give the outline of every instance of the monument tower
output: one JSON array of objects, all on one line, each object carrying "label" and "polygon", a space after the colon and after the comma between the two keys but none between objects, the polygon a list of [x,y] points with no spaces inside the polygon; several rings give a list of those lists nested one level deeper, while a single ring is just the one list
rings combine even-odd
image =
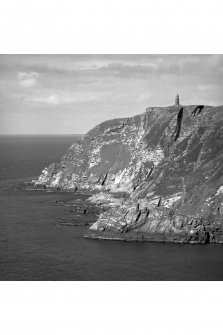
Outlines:
[{"label": "monument tower", "polygon": [[175,105],[179,106],[177,105],[181,104],[179,102],[179,94],[177,94],[175,98]]}]

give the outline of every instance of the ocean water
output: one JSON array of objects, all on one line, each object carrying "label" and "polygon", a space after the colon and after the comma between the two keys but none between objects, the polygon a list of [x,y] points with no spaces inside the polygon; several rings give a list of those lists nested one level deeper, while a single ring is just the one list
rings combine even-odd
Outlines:
[{"label": "ocean water", "polygon": [[64,135],[60,136],[52,135],[38,136],[40,135],[32,136],[0,136],[0,180],[24,178],[38,176],[43,168],[53,162],[59,161],[66,151],[74,142],[78,138],[77,135]]},{"label": "ocean water", "polygon": [[71,212],[66,203],[71,200],[77,200],[83,202],[87,197],[86,195],[58,192],[52,192],[25,190],[19,187],[21,182],[38,175],[45,166],[54,161],[58,161],[68,148],[75,140],[75,136],[0,136],[0,143],[0,280],[223,280],[223,245],[187,245],[160,243],[149,243],[89,240],[82,238],[88,227],[83,226],[64,225],[60,222],[81,222],[95,220],[95,216],[89,217]]}]

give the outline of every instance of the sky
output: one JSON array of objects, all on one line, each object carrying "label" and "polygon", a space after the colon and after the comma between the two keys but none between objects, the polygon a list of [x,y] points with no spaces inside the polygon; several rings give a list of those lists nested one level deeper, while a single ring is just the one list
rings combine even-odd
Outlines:
[{"label": "sky", "polygon": [[131,116],[143,113],[148,106],[169,106],[173,104],[176,94],[180,94],[180,103],[184,105],[194,104],[223,105],[223,55],[0,55],[0,134],[83,134],[101,122],[114,118]]}]

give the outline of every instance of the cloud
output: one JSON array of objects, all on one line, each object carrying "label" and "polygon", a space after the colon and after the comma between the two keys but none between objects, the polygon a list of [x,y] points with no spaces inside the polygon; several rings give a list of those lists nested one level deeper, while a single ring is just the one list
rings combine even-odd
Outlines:
[{"label": "cloud", "polygon": [[89,92],[79,92],[77,93],[72,95],[68,94],[52,94],[45,96],[35,96],[27,97],[26,100],[27,102],[43,104],[50,106],[55,106],[69,104],[80,104],[88,102],[95,102],[104,101],[104,100],[109,98],[110,93],[105,93],[99,92],[95,93]]},{"label": "cloud", "polygon": [[33,98],[34,103],[35,102],[38,102],[47,104],[52,105],[58,105],[60,104],[60,100],[58,96],[59,95],[53,94],[46,97],[39,97]]},{"label": "cloud", "polygon": [[[196,104],[219,105],[223,103],[222,91],[223,87],[223,55],[0,55],[0,101],[2,118],[5,123],[3,131],[14,132],[10,122],[10,115],[16,115],[13,119],[16,131],[23,132],[30,132],[32,127],[36,127],[37,132],[66,132],[62,126],[65,122],[70,132],[84,132],[103,120],[118,117],[124,117],[142,113],[147,106],[166,106],[171,105],[177,92],[180,94],[180,100],[182,104]],[[42,122],[41,112],[44,113],[44,118],[53,122]],[[77,117],[81,124],[81,129],[76,124]]]},{"label": "cloud", "polygon": [[18,71],[17,76],[19,83],[19,85],[25,88],[27,88],[34,87],[38,82],[39,73],[35,72],[19,72]]}]

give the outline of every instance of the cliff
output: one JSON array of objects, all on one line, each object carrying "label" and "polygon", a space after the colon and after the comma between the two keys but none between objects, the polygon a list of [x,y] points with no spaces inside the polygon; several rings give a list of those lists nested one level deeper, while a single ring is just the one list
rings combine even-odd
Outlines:
[{"label": "cliff", "polygon": [[117,119],[104,122],[93,129],[71,147],[59,163],[53,163],[43,171],[37,182],[52,187],[61,187],[67,189],[74,189],[78,188],[101,191],[97,196],[93,196],[90,200],[96,202],[105,199],[110,205],[110,209],[103,212],[95,223],[90,228],[87,237],[111,239],[168,241],[197,243],[214,242],[223,242],[223,175],[222,171],[223,161],[223,106],[217,107],[198,105],[147,108],[145,113],[129,118]]}]

